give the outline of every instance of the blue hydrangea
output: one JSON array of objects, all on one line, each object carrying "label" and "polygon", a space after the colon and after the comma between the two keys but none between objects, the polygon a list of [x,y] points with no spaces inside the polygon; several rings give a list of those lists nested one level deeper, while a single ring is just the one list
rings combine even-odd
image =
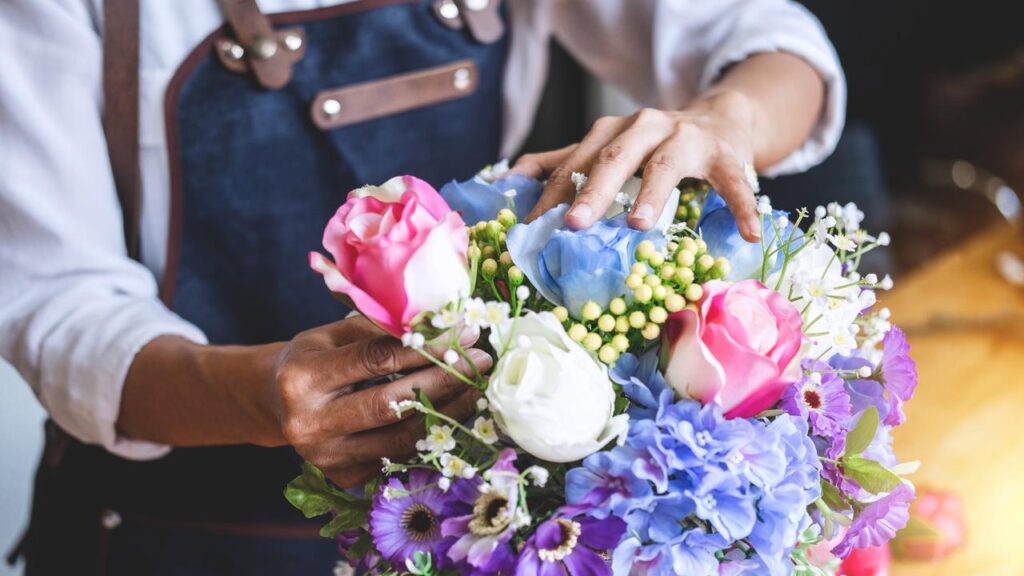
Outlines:
[{"label": "blue hydrangea", "polygon": [[[749,243],[740,236],[737,224],[731,212],[720,195],[712,190],[707,196],[697,228],[707,245],[709,254],[728,258],[731,270],[726,280],[735,281],[751,278],[760,278],[764,256],[762,243]],[[789,240],[793,227],[789,222],[776,234],[772,222],[788,216],[787,212],[775,210],[771,215],[766,214],[762,216],[763,233],[765,246],[774,249]],[[781,268],[783,258],[776,254],[771,256],[767,270],[770,274]],[[792,249],[799,247],[799,242],[794,241]],[[800,237],[801,233],[797,231],[794,237]]]},{"label": "blue hydrangea", "polygon": [[[671,390],[661,388],[653,416],[633,419],[624,445],[588,457],[581,468],[568,471],[567,499],[570,505],[594,515],[616,515],[628,524],[627,536],[613,552],[613,568],[616,574],[629,574],[628,566],[643,566],[650,574],[718,574],[719,562],[716,552],[736,554],[734,543],[745,538],[754,547],[749,559],[773,575],[788,573],[787,557],[810,520],[806,508],[820,497],[820,465],[804,420],[785,414],[770,421],[755,419],[725,419],[719,407],[686,400],[676,401]],[[645,379],[644,358],[626,358],[626,363],[613,369],[613,378],[623,386],[633,386]],[[650,414],[652,407],[643,403],[651,399],[635,386],[631,398],[640,400],[640,411]]]}]

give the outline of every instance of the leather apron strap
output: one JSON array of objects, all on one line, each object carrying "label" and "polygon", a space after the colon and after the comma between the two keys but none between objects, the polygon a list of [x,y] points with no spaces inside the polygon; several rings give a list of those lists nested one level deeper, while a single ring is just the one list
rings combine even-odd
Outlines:
[{"label": "leather apron strap", "polygon": [[129,256],[139,260],[139,238],[141,199],[141,180],[139,164],[139,0],[104,0],[104,17],[103,46],[103,80],[104,104],[103,125],[115,184],[123,215],[124,236]]},{"label": "leather apron strap", "polygon": [[265,89],[278,89],[287,85],[291,78],[293,57],[288,50],[284,50],[268,19],[260,10],[255,0],[218,0],[224,15],[238,40],[244,55],[257,82]]}]

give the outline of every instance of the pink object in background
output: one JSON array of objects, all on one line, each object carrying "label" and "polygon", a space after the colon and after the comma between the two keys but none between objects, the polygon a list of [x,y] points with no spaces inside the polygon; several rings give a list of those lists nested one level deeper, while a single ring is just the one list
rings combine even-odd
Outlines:
[{"label": "pink object in background", "polygon": [[962,501],[957,495],[950,492],[935,489],[921,488],[910,510],[911,518],[906,528],[899,533],[892,543],[894,552],[900,560],[935,561],[941,560],[965,544],[967,529]]},{"label": "pink object in background", "polygon": [[880,546],[862,549],[854,549],[846,559],[842,561],[838,575],[843,576],[889,576],[892,556],[889,544],[887,543]]}]

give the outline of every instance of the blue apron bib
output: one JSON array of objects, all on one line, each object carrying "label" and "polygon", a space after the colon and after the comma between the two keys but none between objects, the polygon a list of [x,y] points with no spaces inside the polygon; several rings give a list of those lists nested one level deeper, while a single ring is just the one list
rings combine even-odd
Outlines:
[{"label": "blue apron bib", "polygon": [[[502,85],[509,34],[491,43],[477,42],[469,32],[444,26],[432,1],[367,2],[271,16],[275,29],[302,27],[304,55],[294,63],[290,83],[277,90],[264,90],[248,75],[227,69],[216,52],[227,30],[215,32],[187,59],[170,84],[167,95],[168,139],[172,176],[172,216],[167,271],[161,293],[169,307],[204,331],[212,344],[256,344],[290,339],[298,332],[340,319],[346,312],[307,264],[307,252],[320,249],[322,230],[350,189],[412,173],[436,186],[454,178],[464,179],[498,157],[502,130]],[[250,446],[175,449],[169,456],[153,462],[131,462],[77,443],[65,455],[66,465],[102,485],[106,507],[117,512],[118,527],[104,531],[105,573],[120,575],[329,574],[339,557],[333,542],[314,535],[318,521],[307,521],[282,498],[283,487],[299,470],[300,459],[291,448],[268,449]],[[467,95],[328,130],[317,127],[310,105],[325,91],[427,70],[470,59],[475,66],[476,82]]]}]

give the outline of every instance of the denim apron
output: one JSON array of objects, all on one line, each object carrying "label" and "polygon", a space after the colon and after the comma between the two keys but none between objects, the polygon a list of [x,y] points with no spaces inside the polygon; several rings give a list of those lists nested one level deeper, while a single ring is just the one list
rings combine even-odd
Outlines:
[{"label": "denim apron", "polygon": [[[168,262],[161,295],[169,307],[204,331],[212,344],[254,344],[288,340],[301,331],[340,319],[346,312],[307,265],[307,252],[320,249],[322,230],[350,189],[410,173],[438,186],[453,178],[465,179],[498,157],[502,130],[502,86],[509,33],[480,42],[466,26],[456,29],[442,16],[454,1],[365,0],[328,8],[268,16],[274,29],[298,32],[281,47],[302,54],[293,62],[291,78],[283,87],[267,89],[237,69],[228,28],[216,31],[188,57],[169,85],[166,102],[172,193]],[[282,498],[283,488],[299,471],[301,460],[292,449],[245,446],[174,449],[167,457],[151,462],[126,461],[95,447],[73,442],[63,451],[60,478],[38,488],[36,501],[49,500],[50,513],[37,514],[27,547],[28,575],[57,573],[131,575],[330,574],[339,558],[335,544],[315,533],[323,519],[306,520]],[[416,89],[426,76],[432,82],[420,97]],[[446,96],[447,81],[456,89]]]}]

